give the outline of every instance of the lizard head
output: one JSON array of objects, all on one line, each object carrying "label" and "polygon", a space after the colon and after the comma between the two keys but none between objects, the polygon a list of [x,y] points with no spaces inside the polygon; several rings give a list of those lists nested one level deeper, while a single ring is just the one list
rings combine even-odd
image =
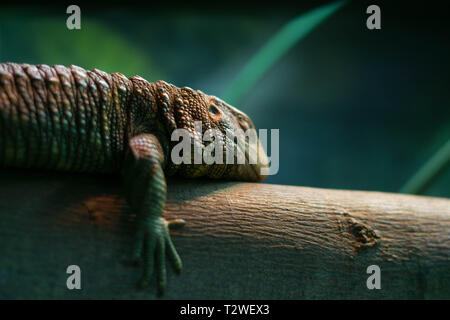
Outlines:
[{"label": "lizard head", "polygon": [[[186,177],[205,177],[238,180],[258,181],[266,178],[261,169],[268,167],[268,160],[265,152],[258,138],[256,129],[251,120],[247,115],[218,98],[214,96],[206,94],[199,90],[194,90],[188,87],[178,88],[171,85],[171,94],[156,96],[160,100],[167,100],[165,105],[159,101],[159,105],[163,105],[163,118],[172,133],[176,129],[183,129],[189,134],[192,148],[191,157],[191,164],[171,165],[176,167],[177,173]],[[201,164],[194,160],[196,150],[202,154],[196,158],[201,160]],[[172,154],[173,149],[179,141],[172,141],[170,149]]]}]

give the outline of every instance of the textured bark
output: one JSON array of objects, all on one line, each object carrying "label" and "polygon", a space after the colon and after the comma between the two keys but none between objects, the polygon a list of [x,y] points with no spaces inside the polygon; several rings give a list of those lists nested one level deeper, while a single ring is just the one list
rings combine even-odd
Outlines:
[{"label": "textured bark", "polygon": [[[169,182],[168,203],[164,217],[186,219],[185,228],[173,233],[173,240],[184,262],[184,269],[179,276],[169,271],[167,290],[163,298],[190,299],[204,298],[233,299],[400,298],[450,298],[449,252],[450,200],[446,199],[372,192],[330,190],[266,184],[177,180]],[[134,231],[133,216],[122,197],[120,179],[114,176],[79,176],[57,173],[10,170],[0,172],[0,298],[130,298],[151,299],[157,297],[154,282],[145,291],[136,291],[135,286],[141,270],[126,263]],[[73,264],[79,265],[82,271],[82,291],[66,289],[66,267]],[[370,290],[366,288],[367,267],[375,264],[381,268],[381,290]]]}]

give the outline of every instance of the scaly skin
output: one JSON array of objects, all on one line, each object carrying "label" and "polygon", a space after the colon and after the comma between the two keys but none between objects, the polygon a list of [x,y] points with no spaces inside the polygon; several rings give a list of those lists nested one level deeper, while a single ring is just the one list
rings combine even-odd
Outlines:
[{"label": "scaly skin", "polygon": [[159,293],[166,287],[166,255],[177,271],[181,271],[182,263],[169,236],[169,227],[183,225],[181,220],[167,222],[162,216],[166,200],[166,177],[175,175],[191,178],[201,177],[256,181],[263,179],[258,169],[267,166],[267,159],[259,144],[255,147],[259,150],[258,164],[248,164],[248,156],[244,164],[174,164],[170,156],[172,148],[177,143],[170,140],[172,131],[182,127],[190,132],[196,144],[206,147],[194,129],[194,121],[202,121],[202,132],[208,129],[217,129],[224,134],[224,148],[234,148],[246,138],[238,135],[237,140],[227,139],[225,135],[238,129],[246,130],[254,127],[250,119],[244,114],[217,98],[186,87],[178,88],[163,81],[151,83],[137,76],[128,79],[120,73],[109,74],[96,69],[88,71],[76,66],[56,66],[3,63],[0,67],[0,167],[38,168],[74,172],[121,173],[124,181],[127,200],[137,216],[137,233],[133,259],[144,260],[144,272],[138,284],[142,287],[147,286],[154,271],[157,275]]}]

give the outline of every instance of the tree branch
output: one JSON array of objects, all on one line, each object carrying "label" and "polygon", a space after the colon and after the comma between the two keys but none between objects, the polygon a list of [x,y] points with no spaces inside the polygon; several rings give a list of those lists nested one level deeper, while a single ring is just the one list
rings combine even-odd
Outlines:
[{"label": "tree branch", "polygon": [[[352,298],[394,299],[450,298],[449,251],[450,200],[446,199],[373,192],[330,190],[277,185],[194,180],[190,181],[169,181],[168,203],[165,214],[166,219],[181,218],[187,222],[184,228],[173,233],[173,239],[185,267],[180,276],[169,270],[168,285],[164,299],[331,299]],[[157,297],[154,282],[143,292],[134,288],[141,270],[126,263],[133,239],[133,215],[123,200],[119,177],[87,176],[20,170],[0,171],[0,298],[108,298],[149,299]],[[80,266],[82,274],[82,291],[66,289],[67,267],[73,264]],[[381,290],[368,290],[366,268],[377,264],[381,270]]]}]

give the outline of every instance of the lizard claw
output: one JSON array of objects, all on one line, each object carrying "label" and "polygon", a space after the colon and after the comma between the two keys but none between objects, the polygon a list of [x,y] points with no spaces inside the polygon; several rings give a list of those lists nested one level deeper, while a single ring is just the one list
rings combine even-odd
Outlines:
[{"label": "lizard claw", "polygon": [[177,230],[181,228],[185,225],[185,220],[181,219],[176,219],[168,221],[167,220],[169,230]]},{"label": "lizard claw", "polygon": [[139,227],[137,234],[136,244],[133,257],[133,261],[140,261],[142,256],[144,264],[143,267],[144,268],[142,276],[138,283],[138,288],[144,288],[148,286],[154,271],[156,272],[158,290],[158,294],[161,295],[165,289],[167,281],[166,270],[166,254],[173,265],[176,272],[180,274],[182,267],[182,262],[171,240],[169,232],[169,228],[175,227],[178,228],[184,225],[184,221],[180,219],[168,223],[164,218],[160,217],[149,222],[149,223]]}]

